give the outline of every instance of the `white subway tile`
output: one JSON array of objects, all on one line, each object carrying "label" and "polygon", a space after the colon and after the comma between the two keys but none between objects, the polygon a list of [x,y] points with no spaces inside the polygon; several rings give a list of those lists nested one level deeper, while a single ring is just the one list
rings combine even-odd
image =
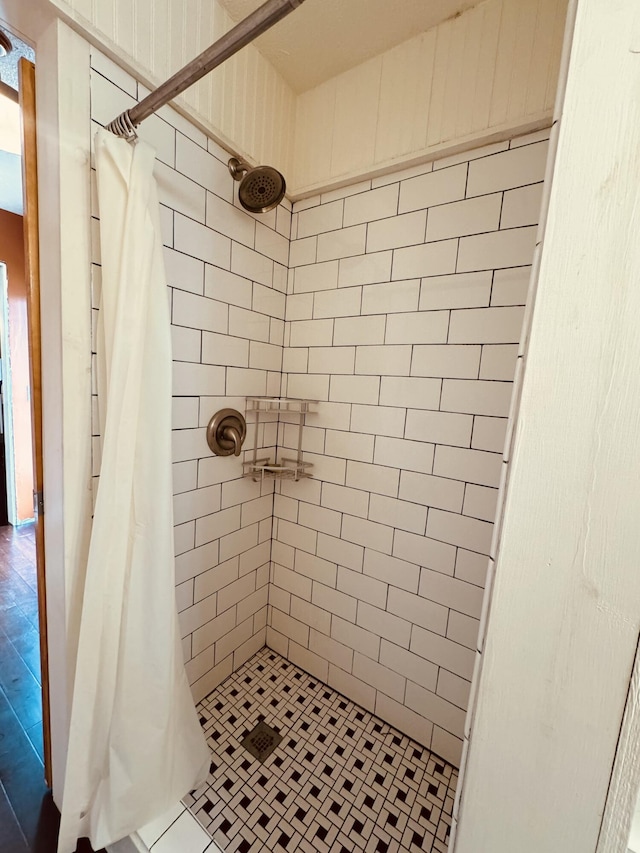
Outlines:
[{"label": "white subway tile", "polygon": [[491,306],[526,305],[527,297],[530,283],[531,269],[530,265],[511,269],[495,270],[491,301]]},{"label": "white subway tile", "polygon": [[[368,180],[349,184],[321,194],[320,199],[321,204],[325,204],[357,194],[363,193],[370,189],[372,183]],[[350,224],[345,222],[345,225]]]},{"label": "white subway tile", "polygon": [[225,304],[189,292],[176,290],[173,294],[172,323],[178,325],[200,330],[226,333],[228,324],[228,308]]},{"label": "white subway tile", "polygon": [[[441,275],[456,272],[456,260],[458,253],[458,239],[452,239],[395,250],[392,271],[392,280],[409,279]],[[484,235],[480,238],[472,237],[462,238],[461,243],[465,240],[471,240],[484,239],[493,235]],[[517,260],[512,264],[496,264],[493,266],[504,266],[518,264]],[[466,271],[459,264],[457,271]],[[468,269],[482,269],[487,267],[472,267]],[[500,232],[508,236],[513,232]],[[479,251],[472,247],[473,252]],[[473,258],[470,249],[469,254]]]},{"label": "white subway tile", "polygon": [[449,613],[449,608],[428,600],[421,596],[390,586],[387,606],[386,609],[390,612],[407,619],[414,624],[435,632],[444,636],[446,632]]},{"label": "white subway tile", "polygon": [[308,320],[292,321],[290,343],[291,346],[331,346],[333,335],[333,321],[329,319],[321,320]]},{"label": "white subway tile", "polygon": [[357,603],[356,599],[321,583],[314,581],[312,593],[312,603],[319,607],[336,615],[350,622],[355,622],[356,616]]},{"label": "white subway tile", "polygon": [[296,551],[295,571],[312,580],[327,586],[335,587],[336,583],[337,569],[337,565],[312,554],[308,554],[304,551]]},{"label": "white subway tile", "polygon": [[479,368],[481,352],[480,346],[459,346],[449,344],[445,345],[438,345],[418,346],[414,347],[411,371],[411,375],[454,378],[477,378]]},{"label": "white subway tile", "polygon": [[361,627],[408,650],[411,636],[411,624],[406,620],[363,602],[359,602],[356,624]]},{"label": "white subway tile", "polygon": [[[335,375],[331,377],[329,399],[334,402],[345,402],[376,405],[379,400],[380,377],[376,376],[341,376]],[[331,322],[329,321],[313,321],[317,322]]]},{"label": "white subway tile", "polygon": [[383,496],[372,494],[370,499],[369,520],[389,525],[395,528],[424,535],[425,530],[427,511],[425,507],[412,503]]},{"label": "white subway tile", "polygon": [[319,631],[324,634],[329,634],[331,627],[331,615],[329,612],[317,607],[309,602],[292,595],[290,605],[290,616],[307,625],[313,630]]},{"label": "white subway tile", "polygon": [[[453,577],[433,571],[427,568],[422,568],[419,590],[420,595],[433,601],[474,618],[480,618],[484,591],[481,587],[467,582],[457,577]],[[458,670],[452,669],[451,671],[458,672]]]},{"label": "white subway tile", "polygon": [[410,370],[412,350],[411,346],[396,346],[386,345],[384,346],[359,346],[356,351],[355,373],[360,374],[395,376],[408,376]]},{"label": "white subway tile", "polygon": [[285,317],[287,321],[309,319],[313,318],[314,296],[313,292],[303,294],[288,294],[286,302],[286,310]]},{"label": "white subway tile", "polygon": [[374,407],[354,404],[352,408],[351,429],[354,432],[372,434],[378,436],[403,436],[406,413],[403,408],[387,407],[378,406]]},{"label": "white subway tile", "polygon": [[205,212],[206,190],[163,163],[157,160],[155,165],[154,172],[158,188],[159,201],[163,204],[188,217],[201,223],[205,223]]},{"label": "white subway tile", "polygon": [[297,549],[308,552],[312,554],[315,552],[317,537],[317,532],[283,520],[280,520],[278,524],[278,539],[283,542]]},{"label": "white subway tile", "polygon": [[473,418],[469,415],[435,411],[408,409],[407,414],[405,436],[410,439],[414,439],[439,444],[457,445],[469,448],[472,430]]},{"label": "white subway tile", "polygon": [[346,199],[344,205],[344,225],[348,226],[364,222],[368,222],[393,216],[397,213],[399,189],[399,184],[395,183],[384,187],[366,192],[359,193]]},{"label": "white subway tile", "polygon": [[356,316],[360,314],[361,304],[361,289],[352,287],[339,290],[318,291],[314,294],[313,313],[313,318],[324,318]]},{"label": "white subway tile", "polygon": [[345,514],[343,518],[342,529],[342,536],[345,540],[371,548],[387,554],[391,554],[394,533],[393,528]]},{"label": "white subway tile", "polygon": [[340,260],[339,264],[338,287],[344,287],[357,286],[389,281],[391,276],[392,251],[368,254]]},{"label": "white subway tile", "polygon": [[197,462],[194,460],[172,464],[173,495],[175,495],[195,489],[197,484]]},{"label": "white subway tile", "polygon": [[252,500],[260,496],[261,490],[259,483],[255,483],[251,480],[243,477],[222,484],[222,507],[225,508],[236,505],[241,504],[246,501]]},{"label": "white subway tile", "polygon": [[439,508],[455,512],[460,512],[462,508],[464,489],[464,484],[458,481],[405,470],[401,472],[399,494],[402,499],[418,503],[424,506]]},{"label": "white subway tile", "polygon": [[427,525],[427,534],[435,539],[481,553],[489,554],[493,529],[493,524],[483,520],[441,510],[435,508],[430,510]]},{"label": "white subway tile", "polygon": [[413,313],[402,313],[389,316],[387,320],[385,341],[387,345],[397,343],[431,344],[444,343],[447,339],[449,320],[449,311],[421,311]]},{"label": "white subway tile", "polygon": [[241,529],[223,536],[220,541],[220,560],[228,560],[235,556],[252,549],[258,544],[258,539],[259,525],[255,524]]},{"label": "white subway tile", "polygon": [[372,605],[385,609],[387,600],[387,585],[371,577],[360,572],[356,572],[344,567],[338,567],[337,585],[337,589],[354,598],[360,601],[365,601]]},{"label": "white subway tile", "polygon": [[237,242],[233,242],[231,250],[231,264],[230,268],[232,272],[242,277],[270,286],[273,281],[273,261],[261,254]]},{"label": "white subway tile", "polygon": [[377,715],[427,748],[431,747],[433,728],[433,724],[421,715],[412,711],[405,706],[380,693],[376,693],[375,711]]},{"label": "white subway tile", "polygon": [[365,574],[409,592],[417,593],[419,582],[420,570],[418,566],[367,548],[365,553],[363,570]]},{"label": "white subway tile", "polygon": [[250,347],[249,366],[254,369],[266,370],[280,372],[282,367],[282,347],[255,341],[250,341]]},{"label": "white subway tile", "polygon": [[369,498],[369,493],[366,491],[362,491],[329,483],[322,483],[322,496],[321,501],[322,505],[330,508],[339,512],[346,512],[366,518],[368,514]]},{"label": "white subway tile", "polygon": [[253,500],[245,501],[241,506],[241,526],[246,527],[272,517],[273,513],[273,498],[270,494]]},{"label": "white subway tile", "polygon": [[326,401],[329,397],[329,385],[330,377],[321,375],[309,375],[293,374],[288,377],[287,393],[289,397]]},{"label": "white subway tile", "polygon": [[[208,456],[210,452],[206,443],[205,429],[188,429],[186,430],[176,430],[172,431],[172,461],[177,462],[201,458],[201,457]],[[212,483],[207,483],[199,485],[209,485]]]},{"label": "white subway tile", "polygon": [[499,226],[502,201],[502,194],[498,193],[473,199],[469,199],[431,208],[428,215],[426,238],[427,242],[482,233],[497,230]]},{"label": "white subway tile", "polygon": [[220,485],[198,489],[175,496],[173,500],[174,518],[174,523],[179,524],[217,512],[220,508],[221,498]]},{"label": "white subway tile", "polygon": [[185,362],[173,362],[173,393],[177,396],[197,396],[220,395],[225,393],[225,368],[216,366],[196,364]]},{"label": "white subway tile", "polygon": [[466,711],[469,701],[470,689],[471,685],[469,681],[449,672],[442,667],[439,672],[437,691],[437,695],[461,709]]},{"label": "white subway tile", "polygon": [[230,269],[231,253],[231,242],[228,238],[193,220],[176,213],[174,219],[174,248],[178,251],[220,267],[224,269]]},{"label": "white subway tile", "polygon": [[480,307],[488,306],[490,301],[492,284],[492,271],[474,272],[422,278],[419,307],[420,311],[431,311],[445,309]]},{"label": "white subway tile", "polygon": [[350,672],[352,667],[353,657],[353,651],[335,640],[327,636],[312,629],[310,634],[309,647],[312,652],[316,654],[322,659],[346,671]]},{"label": "white subway tile", "polygon": [[240,554],[239,570],[241,576],[257,570],[269,562],[271,554],[271,539],[269,536],[269,540],[247,550]]},{"label": "white subway tile", "polygon": [[412,213],[408,213],[370,223],[367,230],[367,252],[375,252],[420,244],[424,242],[427,217],[427,210],[421,210]]},{"label": "white subway tile", "polygon": [[271,619],[271,624],[274,630],[304,647],[308,646],[309,630],[308,626],[277,609],[273,609]]},{"label": "white subway tile", "polygon": [[532,226],[492,232],[479,235],[460,238],[460,245],[457,261],[456,272],[466,272],[511,267],[531,264],[534,252],[537,228]]},{"label": "white subway tile", "polygon": [[298,266],[312,264],[316,262],[317,237],[313,236],[298,240],[292,240],[290,244],[289,267],[294,268]]},{"label": "white subway tile", "polygon": [[443,698],[408,681],[407,687],[406,704],[411,709],[424,714],[427,718],[445,730],[461,738],[464,732],[465,712],[461,709]]},{"label": "white subway tile", "polygon": [[433,171],[434,162],[424,162],[408,168],[399,170],[395,169],[372,180],[372,188],[384,186],[406,180]]},{"label": "white subway tile", "polygon": [[370,684],[384,694],[398,701],[404,701],[405,686],[406,682],[405,678],[389,669],[384,667],[367,657],[356,652],[353,663],[353,674],[366,683]]},{"label": "white subway tile", "polygon": [[329,665],[327,660],[292,641],[288,647],[288,659],[295,665],[300,667],[322,681],[328,684],[329,674],[328,676]]},{"label": "white subway tile", "polygon": [[372,345],[384,343],[386,317],[382,316],[372,316],[370,317],[355,317],[346,319],[336,318],[333,344],[337,346],[346,345]]},{"label": "white subway tile", "polygon": [[[166,279],[169,286],[203,295],[205,263],[201,260],[165,247],[163,251]],[[214,294],[205,294],[215,298]]]},{"label": "white subway tile", "polygon": [[307,601],[311,601],[311,594],[312,584],[311,580],[303,576],[280,565],[276,564],[273,567],[273,584],[278,587],[285,590],[298,597]]},{"label": "white subway tile", "polygon": [[207,297],[244,308],[251,308],[252,294],[252,283],[248,280],[228,271],[206,264],[205,271],[205,279],[204,292]]},{"label": "white subway tile", "polygon": [[249,367],[249,341],[244,339],[212,333],[204,332],[202,336],[202,363],[245,367]]},{"label": "white subway tile", "polygon": [[285,307],[286,295],[270,287],[255,283],[253,285],[252,309],[257,312],[264,314],[283,320],[285,316]]},{"label": "white subway tile", "polygon": [[374,437],[370,435],[355,433],[327,430],[326,434],[325,447],[326,453],[332,456],[348,459],[353,459],[365,462],[373,462]]},{"label": "white subway tile", "polygon": [[233,202],[234,182],[229,173],[227,166],[181,133],[177,133],[176,143],[176,169],[228,202]]},{"label": "white subway tile", "polygon": [[509,147],[509,141],[493,143],[473,149],[470,151],[464,151],[445,157],[439,159],[434,162],[434,170],[451,166],[494,154],[501,151],[506,151]]},{"label": "white subway tile", "polygon": [[321,263],[297,267],[294,274],[294,293],[305,293],[316,291],[335,289],[338,284],[338,260],[331,260]]},{"label": "white subway tile", "polygon": [[207,194],[206,215],[206,222],[207,226],[232,239],[253,248],[255,243],[255,235],[256,223],[254,219],[245,212],[210,192]]},{"label": "white subway tile", "polygon": [[172,350],[173,360],[180,361],[200,362],[202,333],[198,330],[180,326],[171,325]]},{"label": "white subway tile", "polygon": [[472,484],[467,484],[465,490],[465,496],[463,508],[463,514],[469,516],[491,522],[495,522],[497,509],[498,490]]},{"label": "white subway tile", "polygon": [[509,189],[544,180],[548,148],[548,143],[545,141],[511,150],[469,163],[469,175],[466,193],[468,197]]},{"label": "white subway tile", "polygon": [[[211,569],[218,566],[218,553],[219,549],[217,541],[209,543],[199,548],[193,548],[193,535],[191,541],[191,550],[188,550],[176,557],[175,566],[176,582],[179,583],[191,578],[199,576]],[[196,581],[196,601],[211,593],[198,594],[198,581]],[[195,529],[195,524],[181,525],[181,527]],[[210,590],[214,593],[217,588]]]},{"label": "white subway tile", "polygon": [[513,381],[515,373],[516,364],[518,355],[518,347],[516,343],[509,345],[486,345],[482,347],[482,353],[479,376],[481,379],[507,381]]},{"label": "white subway tile", "polygon": [[397,530],[394,537],[393,556],[448,575],[453,575],[455,559],[455,548],[448,544],[404,531]]},{"label": "white subway tile", "polygon": [[256,251],[270,258],[280,264],[287,266],[289,262],[289,239],[259,221],[256,222],[255,243],[255,247]]},{"label": "white subway tile", "polygon": [[464,678],[471,679],[475,657],[474,652],[439,635],[416,626],[412,634],[410,651]]},{"label": "white subway tile", "polygon": [[463,448],[442,446],[437,446],[434,461],[434,473],[441,476],[487,486],[495,487],[499,486],[502,464],[501,454]]},{"label": "white subway tile", "polygon": [[380,389],[380,404],[388,406],[409,407],[424,409],[438,409],[442,384],[440,379],[426,378],[382,377]]},{"label": "white subway tile", "polygon": [[251,573],[235,581],[221,589],[218,594],[218,613],[222,613],[250,596],[255,590],[255,585],[256,581],[255,574]]},{"label": "white subway tile", "polygon": [[199,406],[199,397],[172,397],[172,429],[184,429],[195,428],[198,426]]},{"label": "white subway tile", "polygon": [[322,428],[349,429],[350,421],[351,405],[342,403],[331,403],[327,402],[322,404],[311,416],[313,420],[313,425]]},{"label": "white subway tile", "polygon": [[438,667],[434,664],[410,652],[383,639],[381,643],[380,654],[380,663],[398,673],[413,682],[419,684],[429,690],[435,690],[437,685]]},{"label": "white subway tile", "polygon": [[480,380],[444,379],[441,400],[441,409],[446,412],[461,412],[473,414],[503,417],[508,416],[510,407],[513,384],[509,382],[497,382]]},{"label": "white subway tile", "polygon": [[364,555],[364,549],[360,546],[335,537],[319,533],[317,544],[317,554],[318,556],[334,563],[349,567],[357,571],[362,571]]},{"label": "white subway tile", "polygon": [[508,424],[508,420],[504,418],[485,417],[477,416],[474,419],[474,425],[471,446],[475,449],[490,451],[502,454],[504,449],[506,432]]},{"label": "white subway tile", "polygon": [[317,261],[321,262],[365,254],[365,242],[367,238],[367,226],[362,224],[318,235],[317,256]]},{"label": "white subway tile", "polygon": [[544,184],[542,182],[511,190],[505,193],[500,224],[501,229],[537,224],[540,216],[542,196]]},{"label": "white subway tile", "polygon": [[266,384],[267,375],[266,371],[253,369],[227,367],[227,380],[226,387],[228,395],[238,396],[259,395],[265,395],[267,391]]},{"label": "white subway tile", "polygon": [[480,587],[484,588],[487,576],[489,560],[485,555],[481,555],[476,553],[458,549],[456,561],[455,577]]},{"label": "white subway tile", "polygon": [[343,212],[344,202],[341,200],[322,205],[298,212],[298,217],[297,238],[299,239],[329,231],[331,231],[342,228],[343,222]]},{"label": "white subway tile", "polygon": [[349,674],[340,668],[329,663],[329,671],[328,682],[329,686],[346,696],[369,711],[373,712],[376,700],[376,693],[375,689]]},{"label": "white subway tile", "polygon": [[240,527],[240,506],[216,512],[213,514],[197,519],[196,524],[196,547],[221,537],[236,530]]},{"label": "white subway tile", "polygon": [[524,309],[520,307],[492,307],[462,310],[455,310],[451,312],[451,320],[449,332],[449,343],[469,344],[474,343],[518,343],[520,339]]},{"label": "white subway tile", "polygon": [[467,175],[467,164],[463,163],[449,168],[443,169],[403,181],[400,186],[399,213],[427,208],[464,198]]},{"label": "white subway tile", "polygon": [[331,636],[340,643],[377,661],[380,649],[380,637],[376,634],[365,630],[334,615],[331,620]]},{"label": "white subway tile", "polygon": [[348,461],[347,466],[346,486],[392,497],[397,497],[400,471],[393,468],[354,461]]},{"label": "white subway tile", "polygon": [[334,536],[339,536],[341,524],[341,513],[329,509],[304,502],[300,502],[299,515],[299,523],[312,529]]},{"label": "white subway tile", "polygon": [[475,651],[477,647],[479,628],[479,620],[457,612],[451,609],[449,616],[449,620],[447,628],[447,637],[450,639]]},{"label": "white subway tile", "polygon": [[369,285],[362,288],[362,314],[391,314],[399,312],[416,311],[418,306],[420,283],[418,279],[398,282]]},{"label": "white subway tile", "polygon": [[305,450],[305,460],[313,464],[313,476],[318,479],[341,485],[345,483],[347,461],[343,459],[329,456],[324,454],[314,454]]}]

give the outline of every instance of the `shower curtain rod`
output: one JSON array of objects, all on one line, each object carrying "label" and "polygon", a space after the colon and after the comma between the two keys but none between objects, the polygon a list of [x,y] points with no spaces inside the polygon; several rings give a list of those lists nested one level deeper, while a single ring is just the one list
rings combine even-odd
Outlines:
[{"label": "shower curtain rod", "polygon": [[228,32],[134,107],[124,112],[106,126],[107,130],[125,139],[136,138],[135,129],[139,124],[192,85],[302,4],[305,0],[268,0]]}]

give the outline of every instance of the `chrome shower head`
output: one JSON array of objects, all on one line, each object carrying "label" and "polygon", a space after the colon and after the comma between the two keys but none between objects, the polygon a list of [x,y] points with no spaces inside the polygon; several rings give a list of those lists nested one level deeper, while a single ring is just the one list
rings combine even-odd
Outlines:
[{"label": "chrome shower head", "polygon": [[236,158],[231,158],[228,163],[229,170],[233,178],[240,183],[238,195],[241,206],[251,213],[265,213],[273,209],[283,200],[286,190],[286,183],[282,174],[272,167],[266,166],[259,166],[252,168]]}]

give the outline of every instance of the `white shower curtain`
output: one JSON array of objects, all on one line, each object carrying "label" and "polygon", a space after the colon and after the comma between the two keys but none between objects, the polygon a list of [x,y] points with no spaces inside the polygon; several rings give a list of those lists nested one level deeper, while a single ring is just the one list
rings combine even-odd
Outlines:
[{"label": "white shower curtain", "polygon": [[171,351],[167,293],[163,265],[157,196],[153,172],[155,154],[144,142],[131,145],[103,130],[96,137],[102,268],[102,298],[99,319],[98,384],[102,442],[102,461],[87,569],[71,717],[70,736],[58,853],[73,853],[78,837],[88,836],[95,850],[125,837],[171,807],[206,777],[210,758],[184,671],[175,602],[171,468]]}]

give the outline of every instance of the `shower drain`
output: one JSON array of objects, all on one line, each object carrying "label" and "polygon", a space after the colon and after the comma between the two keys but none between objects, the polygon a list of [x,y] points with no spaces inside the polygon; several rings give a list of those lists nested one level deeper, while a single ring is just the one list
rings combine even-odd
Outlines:
[{"label": "shower drain", "polygon": [[252,756],[262,763],[275,750],[282,740],[282,736],[262,720],[256,727],[245,736],[241,742],[241,746],[245,748]]}]

